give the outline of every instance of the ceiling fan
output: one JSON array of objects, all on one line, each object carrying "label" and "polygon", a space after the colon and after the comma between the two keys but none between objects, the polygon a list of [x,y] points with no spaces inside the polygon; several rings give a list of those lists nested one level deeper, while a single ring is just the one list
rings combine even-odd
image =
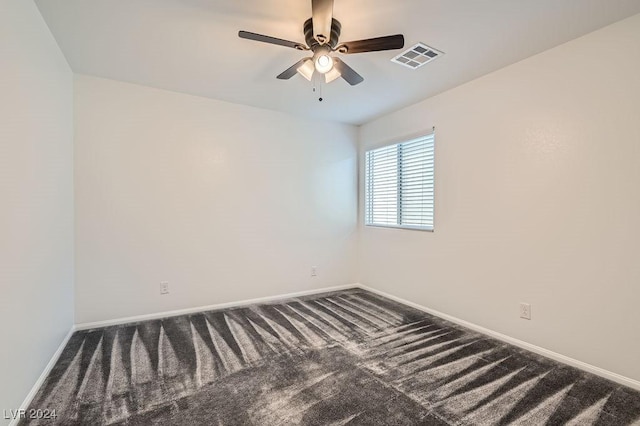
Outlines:
[{"label": "ceiling fan", "polygon": [[276,77],[280,79],[291,79],[297,72],[310,81],[315,73],[323,75],[326,84],[340,77],[353,86],[362,82],[364,78],[340,59],[332,55],[333,53],[350,54],[399,49],[404,47],[404,36],[400,34],[348,42],[338,43],[342,26],[339,21],[333,18],[333,0],[312,0],[312,17],[305,22],[303,28],[306,44],[281,39],[273,37],[245,31],[239,31],[238,36],[242,38],[288,47],[303,51],[310,51],[313,55],[299,61]]}]

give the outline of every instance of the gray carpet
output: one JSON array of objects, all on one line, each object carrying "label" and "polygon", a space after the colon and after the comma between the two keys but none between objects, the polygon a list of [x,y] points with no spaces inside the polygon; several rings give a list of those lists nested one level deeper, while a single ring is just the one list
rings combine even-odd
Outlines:
[{"label": "gray carpet", "polygon": [[30,407],[56,410],[57,420],[26,420],[23,424],[233,425],[510,425],[621,425],[640,424],[640,393],[506,344],[362,290],[355,289],[277,302],[75,332]]}]

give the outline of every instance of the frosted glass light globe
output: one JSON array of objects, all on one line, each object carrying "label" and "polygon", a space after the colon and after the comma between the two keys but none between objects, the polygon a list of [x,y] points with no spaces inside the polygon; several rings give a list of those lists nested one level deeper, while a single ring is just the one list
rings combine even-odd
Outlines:
[{"label": "frosted glass light globe", "polygon": [[319,73],[324,74],[331,70],[333,67],[333,60],[330,56],[326,54],[322,54],[316,59],[315,66],[316,69]]}]

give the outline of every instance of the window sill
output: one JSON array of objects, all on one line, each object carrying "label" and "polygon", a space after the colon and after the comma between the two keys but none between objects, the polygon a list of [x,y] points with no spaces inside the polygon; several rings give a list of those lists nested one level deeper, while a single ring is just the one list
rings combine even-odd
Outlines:
[{"label": "window sill", "polygon": [[378,228],[387,228],[391,229],[410,230],[415,231],[430,232],[434,232],[434,228],[429,228],[413,226],[384,225],[372,224],[365,224],[365,227]]}]

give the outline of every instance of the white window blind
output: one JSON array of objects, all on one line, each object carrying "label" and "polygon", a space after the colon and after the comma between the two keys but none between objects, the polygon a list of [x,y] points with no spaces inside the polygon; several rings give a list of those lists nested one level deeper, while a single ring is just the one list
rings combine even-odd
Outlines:
[{"label": "white window blind", "polygon": [[365,157],[365,225],[382,226],[429,230],[433,230],[434,212],[434,133],[422,137],[373,150],[367,151]]}]

